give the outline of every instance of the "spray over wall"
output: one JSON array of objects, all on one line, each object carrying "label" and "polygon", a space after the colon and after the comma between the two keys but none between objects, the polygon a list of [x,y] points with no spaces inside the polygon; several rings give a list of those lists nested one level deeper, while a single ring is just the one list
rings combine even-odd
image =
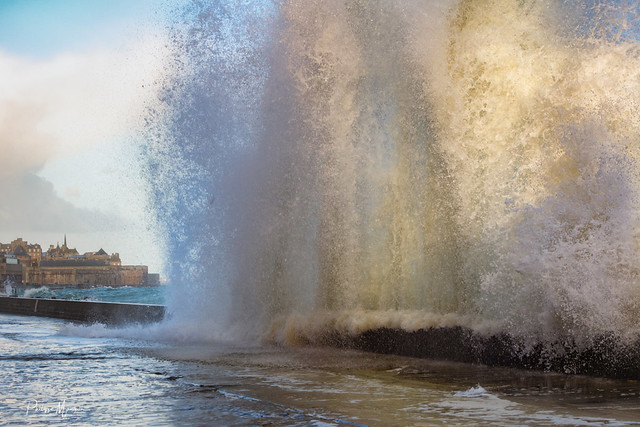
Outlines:
[{"label": "spray over wall", "polygon": [[334,331],[353,334],[382,326],[413,330],[434,326],[467,326],[479,332],[506,332],[540,341],[570,338],[587,343],[598,334],[613,333],[621,337],[637,337],[640,314],[639,200],[640,184],[640,46],[636,10],[624,2],[584,1],[390,1],[286,0],[274,2],[196,1],[182,11],[181,25],[175,25],[176,77],[166,83],[163,111],[154,111],[147,152],[157,211],[167,230],[174,295],[169,306],[175,323],[197,326],[199,333],[212,338],[260,337],[282,342],[315,341]]}]

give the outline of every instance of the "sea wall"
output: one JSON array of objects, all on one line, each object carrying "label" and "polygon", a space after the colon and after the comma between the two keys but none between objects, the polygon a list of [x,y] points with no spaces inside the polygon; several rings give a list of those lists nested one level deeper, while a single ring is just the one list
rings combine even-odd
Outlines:
[{"label": "sea wall", "polygon": [[614,334],[603,334],[594,338],[588,346],[571,340],[533,343],[525,338],[504,333],[484,336],[464,327],[439,327],[410,331],[388,328],[381,328],[364,332],[354,336],[336,335],[332,337],[326,337],[324,344],[341,347],[353,348],[364,351],[413,357],[455,361],[459,362],[558,372],[568,374],[575,374],[640,380],[640,338],[634,341],[624,340]]},{"label": "sea wall", "polygon": [[128,323],[149,323],[162,321],[166,307],[158,305],[149,305],[65,300],[30,298],[0,297],[0,313],[57,318],[81,322],[100,323],[111,325],[120,325]]},{"label": "sea wall", "polygon": [[[356,335],[336,334],[325,335],[319,340],[311,340],[306,344],[352,348],[364,351],[413,357],[456,361],[461,362],[566,373],[640,380],[640,341],[623,343],[619,338],[611,334],[602,335],[587,346],[581,346],[574,342],[532,343],[523,338],[505,334],[482,335],[463,327],[440,327],[410,331],[388,328],[382,328],[366,331]],[[143,324],[162,321],[165,314],[165,306],[30,298],[0,297],[0,313],[57,318],[74,321],[118,325],[133,323]]]}]

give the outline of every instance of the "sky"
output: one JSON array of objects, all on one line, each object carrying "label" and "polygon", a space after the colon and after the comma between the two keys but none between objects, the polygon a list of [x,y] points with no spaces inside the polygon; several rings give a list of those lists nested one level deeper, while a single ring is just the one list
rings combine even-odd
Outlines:
[{"label": "sky", "polygon": [[165,243],[149,206],[147,183],[141,173],[141,131],[145,110],[155,102],[159,83],[168,73],[167,58],[166,20],[172,5],[152,0],[0,0],[0,242],[7,243],[19,237],[46,248],[62,242],[66,233],[69,245],[82,253],[102,248],[109,253],[119,252],[124,264],[148,264],[150,272],[162,272]]}]

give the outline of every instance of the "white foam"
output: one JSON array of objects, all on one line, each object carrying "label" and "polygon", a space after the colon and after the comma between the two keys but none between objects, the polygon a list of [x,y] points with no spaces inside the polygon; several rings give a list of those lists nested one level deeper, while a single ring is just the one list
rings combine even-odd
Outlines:
[{"label": "white foam", "polygon": [[486,389],[485,389],[479,385],[475,386],[477,387],[472,387],[467,390],[463,391],[457,392],[453,395],[456,397],[465,397],[472,398],[481,397],[485,397],[489,396],[489,394]]}]

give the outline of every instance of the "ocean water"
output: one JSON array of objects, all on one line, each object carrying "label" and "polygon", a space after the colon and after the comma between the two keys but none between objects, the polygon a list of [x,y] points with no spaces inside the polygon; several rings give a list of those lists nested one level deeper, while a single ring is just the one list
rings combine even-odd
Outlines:
[{"label": "ocean water", "polygon": [[62,289],[52,289],[45,286],[25,290],[21,289],[17,290],[17,296],[21,297],[42,298],[49,298],[106,302],[134,303],[143,304],[157,304],[161,305],[165,303],[165,297],[167,286],[145,287],[115,286],[108,286],[85,289],[64,288]]},{"label": "ocean water", "polygon": [[107,330],[103,327],[71,324],[61,320],[5,315],[0,315],[0,425],[302,425],[328,426],[351,425],[633,425],[640,421],[640,382],[623,381],[496,368],[364,353],[339,349],[304,347],[244,346],[224,342],[200,345],[149,339],[158,332],[152,329]]}]

